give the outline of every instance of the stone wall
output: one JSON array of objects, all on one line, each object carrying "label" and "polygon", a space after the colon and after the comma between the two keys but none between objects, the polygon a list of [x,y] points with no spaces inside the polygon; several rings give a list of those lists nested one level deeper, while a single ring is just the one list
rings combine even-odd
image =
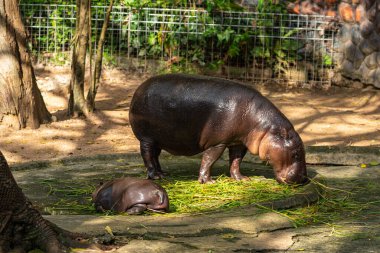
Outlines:
[{"label": "stone wall", "polygon": [[335,84],[341,84],[346,82],[342,76],[352,80],[358,80],[366,84],[370,84],[380,88],[380,0],[344,0],[340,1],[332,0],[304,0],[289,4],[289,11],[293,13],[302,14],[318,14],[327,15],[335,17],[340,24],[337,40],[336,49],[335,60],[337,64],[337,71],[334,80]]}]

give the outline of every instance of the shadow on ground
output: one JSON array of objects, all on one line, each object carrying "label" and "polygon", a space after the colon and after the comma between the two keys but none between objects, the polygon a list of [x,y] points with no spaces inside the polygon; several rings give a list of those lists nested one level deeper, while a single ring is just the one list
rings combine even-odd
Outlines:
[{"label": "shadow on ground", "polygon": [[[324,178],[325,198],[318,203],[307,206],[275,211],[270,209],[251,206],[233,208],[223,211],[194,215],[182,214],[154,215],[150,214],[139,216],[115,215],[107,216],[95,214],[88,204],[90,193],[98,182],[124,176],[145,177],[145,170],[139,155],[123,154],[92,157],[80,157],[42,162],[37,162],[13,166],[13,173],[20,186],[33,202],[41,207],[59,202],[59,194],[48,194],[55,189],[51,188],[52,182],[72,183],[72,196],[66,192],[61,197],[78,201],[76,206],[87,206],[86,215],[68,215],[64,208],[56,212],[62,215],[46,215],[45,217],[62,227],[75,232],[89,232],[95,235],[105,234],[105,227],[109,226],[114,232],[115,237],[105,236],[98,237],[105,242],[115,242],[122,247],[116,252],[258,252],[377,252],[380,245],[380,191],[378,187],[380,176],[380,166],[370,166],[364,169],[356,165],[342,166],[309,166]],[[184,180],[197,180],[200,157],[185,158],[168,156],[162,159],[162,167],[169,172],[169,177],[180,177]],[[254,164],[248,160],[242,167],[242,172],[249,176],[259,176],[264,180],[273,178],[272,169],[264,165]],[[220,160],[215,166],[213,173],[214,177],[227,172],[227,161]],[[78,191],[78,185],[88,184],[87,191]],[[51,213],[51,209],[43,209]]]}]

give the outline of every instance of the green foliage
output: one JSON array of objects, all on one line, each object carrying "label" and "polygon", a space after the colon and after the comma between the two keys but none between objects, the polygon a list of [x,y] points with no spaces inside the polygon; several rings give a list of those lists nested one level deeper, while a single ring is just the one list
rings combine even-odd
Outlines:
[{"label": "green foliage", "polygon": [[327,67],[329,67],[333,65],[333,60],[331,55],[326,54],[324,55],[323,56],[323,65]]},{"label": "green foliage", "polygon": [[235,4],[234,0],[209,0],[203,1],[199,5],[198,1],[180,0],[158,0],[154,1],[142,0],[121,0],[125,6],[136,8],[152,7],[155,8],[194,8],[198,7],[203,8],[210,12],[224,10],[222,11],[237,10],[241,10],[242,8]]},{"label": "green foliage", "polygon": [[296,64],[297,60],[299,60],[298,50],[303,47],[303,42],[298,39],[297,28],[292,28],[283,20],[281,15],[273,15],[273,13],[284,13],[286,9],[282,4],[274,4],[273,1],[259,1],[258,9],[259,13],[257,17],[257,22],[254,24],[257,28],[254,35],[258,38],[256,45],[251,51],[251,55],[259,62],[265,62],[268,67],[274,70],[277,75],[281,75],[283,73],[291,66]]},{"label": "green foliage", "polygon": [[286,1],[272,0],[258,0],[257,11],[261,13],[286,13],[286,6],[287,2]]},{"label": "green foliage", "polygon": [[[112,29],[108,30],[105,47],[105,63],[111,65],[117,65],[117,60],[113,55],[125,54],[129,57],[137,57],[147,59],[159,59],[167,62],[165,71],[171,71],[200,72],[209,70],[217,71],[230,62],[240,62],[245,61],[249,64],[260,62],[260,68],[265,67],[273,69],[277,74],[282,73],[299,59],[297,52],[303,45],[295,39],[297,31],[287,27],[288,23],[283,23],[282,19],[272,13],[282,13],[286,11],[284,3],[277,4],[278,1],[259,1],[258,14],[251,14],[252,26],[240,27],[241,19],[232,17],[228,23],[224,23],[225,14],[219,10],[239,10],[240,7],[235,6],[234,1],[215,0],[209,1],[203,1],[201,5],[195,6],[194,1],[183,0],[153,1],[121,0],[124,6],[130,7],[121,11],[120,7],[115,6],[116,10],[111,14]],[[43,52],[69,51],[75,25],[75,7],[55,4],[74,4],[75,1],[56,0],[51,4],[44,5],[43,10],[37,5],[25,5],[21,8],[27,27],[33,27],[30,32],[33,36],[30,45],[32,51],[39,55]],[[97,8],[93,10],[92,40],[94,44],[99,35],[105,8]],[[163,7],[167,8],[178,7],[187,7],[182,14],[172,13],[169,9],[156,11],[142,7]],[[325,66],[331,66],[332,62],[331,56],[326,55],[323,59]],[[108,0],[91,1],[93,5],[108,5]],[[25,1],[21,3],[42,3],[42,0]],[[199,11],[200,6],[209,12]],[[39,19],[31,18],[38,15]],[[59,61],[53,60],[59,64],[63,64]]]},{"label": "green foliage", "polygon": [[[76,4],[76,0],[48,0],[50,1],[42,0],[20,0],[20,3],[23,4],[45,4],[52,5],[56,4],[63,5],[74,5]],[[91,0],[91,4],[94,6],[95,5],[108,5],[110,1],[111,0]],[[123,0],[116,0],[115,2],[116,4],[120,4]]]},{"label": "green foliage", "polygon": [[106,51],[104,51],[103,54],[103,64],[106,66],[115,66],[117,65],[117,61],[115,57]]}]

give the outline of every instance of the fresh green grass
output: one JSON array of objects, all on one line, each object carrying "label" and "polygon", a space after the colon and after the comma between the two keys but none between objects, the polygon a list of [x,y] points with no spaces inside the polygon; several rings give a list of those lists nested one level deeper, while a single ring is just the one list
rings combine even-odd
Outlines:
[{"label": "fresh green grass", "polygon": [[[170,214],[195,214],[226,210],[249,205],[289,197],[301,191],[303,187],[295,187],[279,184],[273,179],[267,179],[263,177],[252,176],[249,181],[236,181],[224,175],[217,178],[215,184],[200,184],[191,176],[174,176],[157,182],[165,188],[170,198]],[[375,188],[372,181],[367,182],[368,185],[359,185],[355,182],[348,181],[340,184],[345,186],[345,189],[329,187],[321,183],[316,182],[322,190],[322,197],[319,202],[305,207],[281,210],[264,209],[282,214],[292,220],[296,226],[303,226],[313,224],[326,224],[334,227],[337,222],[344,219],[354,219],[359,216],[372,215],[369,211],[371,206],[380,204],[356,198],[358,194],[364,194]],[[44,206],[45,211],[56,214],[95,214],[95,210],[91,203],[91,194],[95,188],[95,184],[89,180],[44,180],[39,183],[45,186],[49,195],[54,201]],[[112,215],[111,212],[104,215]]]},{"label": "fresh green grass", "polygon": [[[292,195],[301,190],[301,188],[278,184],[274,179],[267,179],[263,177],[250,177],[250,181],[237,181],[223,175],[217,178],[215,184],[201,184],[193,178],[183,177],[173,178],[157,181],[156,182],[162,185],[166,190],[169,196],[170,208],[170,212],[176,214],[213,212],[211,211],[221,210],[284,198]],[[91,194],[95,188],[94,184],[85,181],[59,180],[50,179],[39,182],[48,189],[48,195],[57,200],[56,202],[47,205],[44,209],[51,213],[74,213],[78,214],[83,213],[94,213],[95,211],[91,203]]]},{"label": "fresh green grass", "polygon": [[250,181],[237,181],[223,175],[216,179],[215,184],[201,184],[195,180],[185,180],[177,179],[165,180],[161,183],[168,193],[170,201],[170,208],[171,212],[180,213],[201,213],[232,208],[242,206],[284,198],[290,196],[299,191],[299,188],[278,184],[274,179],[266,179],[262,177],[250,177]]},{"label": "fresh green grass", "polygon": [[320,201],[314,204],[309,206],[278,211],[282,214],[286,216],[293,221],[296,226],[303,226],[313,224],[325,224],[335,228],[336,223],[344,219],[349,220],[354,220],[358,217],[363,217],[371,214],[367,211],[374,205],[378,205],[378,201],[373,201],[361,200],[358,196],[364,193],[370,194],[369,190],[371,189],[372,181],[368,182],[366,185],[360,186],[355,182],[347,180],[343,183],[339,183],[350,190],[346,190],[341,187],[339,188],[335,188],[329,187],[321,183],[318,183],[323,191],[322,197]]},{"label": "fresh green grass", "polygon": [[95,186],[89,182],[84,180],[69,180],[45,179],[37,182],[46,188],[48,197],[48,203],[43,204],[43,211],[53,214],[83,214],[94,213],[95,210],[91,203],[91,193],[95,190]]}]

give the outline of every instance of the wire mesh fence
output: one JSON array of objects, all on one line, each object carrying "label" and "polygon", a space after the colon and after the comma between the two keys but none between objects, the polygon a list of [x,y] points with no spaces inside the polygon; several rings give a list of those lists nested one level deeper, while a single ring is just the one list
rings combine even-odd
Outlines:
[{"label": "wire mesh fence", "polygon": [[[334,21],[327,17],[271,13],[245,12],[218,12],[212,13],[198,9],[172,9],[152,8],[132,9],[116,5],[112,12],[105,47],[105,58],[108,62],[129,70],[133,72],[153,74],[168,72],[186,72],[213,75],[229,78],[257,81],[278,80],[290,83],[304,83],[317,82],[322,84],[329,83],[334,65],[334,49],[335,31],[330,24]],[[75,28],[75,5],[22,4],[21,8],[25,22],[30,34],[32,50],[40,62],[53,55],[63,58],[69,54],[70,44]],[[95,44],[103,22],[107,6],[93,6],[92,11],[93,40]]]}]

